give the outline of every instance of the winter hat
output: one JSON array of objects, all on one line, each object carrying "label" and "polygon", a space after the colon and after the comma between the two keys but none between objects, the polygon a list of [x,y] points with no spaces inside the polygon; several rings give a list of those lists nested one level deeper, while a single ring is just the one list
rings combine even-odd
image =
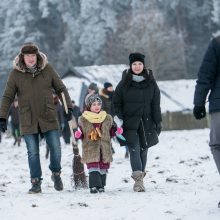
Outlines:
[{"label": "winter hat", "polygon": [[31,43],[26,43],[22,46],[21,50],[21,54],[38,54],[39,53],[39,49],[36,44],[29,42]]},{"label": "winter hat", "polygon": [[88,110],[89,108],[90,110],[92,103],[97,102],[99,102],[102,106],[102,101],[98,94],[88,94],[85,99],[85,103]]},{"label": "winter hat", "polygon": [[143,63],[144,66],[145,64],[145,60],[144,62],[145,57],[146,56],[140,53],[131,53],[129,56],[130,67],[132,64],[133,63],[137,61],[139,61]]},{"label": "winter hat", "polygon": [[104,85],[105,90],[106,89],[113,86],[110,82],[105,82]]},{"label": "winter hat", "polygon": [[94,93],[98,93],[98,88],[97,84],[92,82],[89,86],[88,89],[93,90],[96,92]]}]

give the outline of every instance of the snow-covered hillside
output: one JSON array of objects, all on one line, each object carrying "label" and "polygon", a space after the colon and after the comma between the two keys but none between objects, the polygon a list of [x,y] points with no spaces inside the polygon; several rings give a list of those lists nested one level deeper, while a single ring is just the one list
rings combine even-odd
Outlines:
[{"label": "snow-covered hillside", "polygon": [[115,151],[114,160],[108,175],[107,184],[105,193],[94,195],[90,194],[87,189],[76,191],[72,188],[70,180],[71,176],[71,162],[73,157],[72,150],[70,145],[65,145],[62,141],[62,175],[65,187],[63,192],[59,192],[55,191],[50,177],[50,172],[48,168],[49,161],[44,158],[45,148],[45,144],[41,143],[41,160],[43,173],[42,194],[34,195],[27,194],[30,184],[26,149],[23,141],[21,147],[14,147],[12,139],[3,136],[3,140],[0,146],[0,220],[7,220],[73,220],[95,219],[98,220],[130,220],[142,219],[159,220],[193,220],[197,219],[202,220],[219,220],[220,216],[220,211],[217,207],[217,204],[220,199],[220,180],[208,146],[208,137],[209,129],[203,130],[162,132],[160,139],[160,144],[149,149],[147,169],[147,174],[145,179],[146,193],[134,193],[132,190],[133,181],[130,177],[131,171],[128,159],[124,159],[124,148],[115,143],[114,144]]}]

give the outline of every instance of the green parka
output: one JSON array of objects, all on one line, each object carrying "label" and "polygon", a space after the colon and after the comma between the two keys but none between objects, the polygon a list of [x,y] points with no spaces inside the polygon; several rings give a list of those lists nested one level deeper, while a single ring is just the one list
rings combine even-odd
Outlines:
[{"label": "green parka", "polygon": [[58,95],[62,92],[64,92],[66,99],[68,107],[72,108],[71,100],[66,88],[59,76],[52,67],[47,61],[47,57],[42,53],[40,53],[41,63],[40,67],[38,64],[38,70],[33,74],[26,71],[21,64],[20,60],[20,56],[17,56],[14,61],[13,69],[9,75],[4,94],[3,95],[0,110],[0,118],[4,118],[7,119],[10,106],[14,99],[16,94],[17,94],[19,104],[19,108],[20,124],[21,134],[34,134],[39,132],[39,127],[42,132],[44,132],[59,128],[56,110],[53,99],[53,89]]}]

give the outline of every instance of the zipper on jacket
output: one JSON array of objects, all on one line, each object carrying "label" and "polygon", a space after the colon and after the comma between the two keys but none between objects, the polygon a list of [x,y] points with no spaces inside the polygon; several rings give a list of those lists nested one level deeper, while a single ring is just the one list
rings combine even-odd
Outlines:
[{"label": "zipper on jacket", "polygon": [[142,118],[141,119],[141,123],[143,131],[145,141],[148,147],[148,145],[147,140],[145,132]]}]

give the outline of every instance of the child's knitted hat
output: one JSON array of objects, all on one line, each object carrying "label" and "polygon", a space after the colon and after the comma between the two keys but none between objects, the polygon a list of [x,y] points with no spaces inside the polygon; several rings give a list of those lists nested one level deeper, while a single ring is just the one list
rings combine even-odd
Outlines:
[{"label": "child's knitted hat", "polygon": [[88,110],[89,108],[90,110],[92,103],[97,102],[99,102],[102,106],[102,101],[98,94],[88,94],[85,99],[85,103]]}]

